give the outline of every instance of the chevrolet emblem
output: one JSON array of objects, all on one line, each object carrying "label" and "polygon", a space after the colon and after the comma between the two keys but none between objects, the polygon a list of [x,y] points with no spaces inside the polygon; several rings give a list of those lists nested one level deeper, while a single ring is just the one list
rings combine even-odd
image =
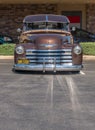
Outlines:
[{"label": "chevrolet emblem", "polygon": [[49,48],[56,47],[58,45],[56,44],[42,44],[39,46]]}]

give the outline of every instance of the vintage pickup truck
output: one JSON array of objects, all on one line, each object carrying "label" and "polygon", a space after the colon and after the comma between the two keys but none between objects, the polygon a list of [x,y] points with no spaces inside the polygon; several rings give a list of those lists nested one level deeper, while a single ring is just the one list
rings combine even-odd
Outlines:
[{"label": "vintage pickup truck", "polygon": [[41,14],[37,15],[30,15],[25,17],[23,21],[23,29],[21,30],[19,29],[20,33],[21,31],[19,38],[19,42],[16,46],[14,52],[14,62],[13,69],[14,71],[18,70],[33,71],[44,71],[42,72],[49,71],[54,71],[52,72],[61,71],[72,71],[79,72],[82,68],[82,62],[83,52],[81,47],[79,43],[74,43],[72,34],[71,33],[69,26],[69,19],[65,16],[49,14]]}]

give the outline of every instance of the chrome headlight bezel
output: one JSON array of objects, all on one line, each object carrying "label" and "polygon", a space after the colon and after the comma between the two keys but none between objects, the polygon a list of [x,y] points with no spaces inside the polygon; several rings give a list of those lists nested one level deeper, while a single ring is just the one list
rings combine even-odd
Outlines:
[{"label": "chrome headlight bezel", "polygon": [[22,46],[17,46],[15,50],[17,54],[23,54],[24,52],[24,47]]},{"label": "chrome headlight bezel", "polygon": [[74,47],[74,50],[73,50],[76,55],[80,55],[82,52],[82,48],[81,47],[77,45],[77,46]]}]

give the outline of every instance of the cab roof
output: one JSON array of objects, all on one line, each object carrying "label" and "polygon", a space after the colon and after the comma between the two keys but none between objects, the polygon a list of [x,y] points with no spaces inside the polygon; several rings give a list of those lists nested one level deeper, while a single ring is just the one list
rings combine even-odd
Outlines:
[{"label": "cab roof", "polygon": [[24,18],[23,23],[27,23],[40,22],[53,22],[66,23],[70,23],[69,19],[65,16],[64,15],[60,15],[46,14],[41,14],[37,15],[29,15]]}]

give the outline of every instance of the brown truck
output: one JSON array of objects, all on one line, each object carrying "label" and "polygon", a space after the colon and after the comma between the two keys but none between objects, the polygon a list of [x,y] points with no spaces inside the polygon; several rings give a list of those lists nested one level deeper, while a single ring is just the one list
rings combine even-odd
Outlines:
[{"label": "brown truck", "polygon": [[74,43],[73,39],[69,26],[69,20],[66,16],[47,14],[43,14],[39,15],[30,15],[25,17],[23,21],[23,28],[19,37],[19,42],[16,46],[14,52],[14,61],[13,70],[18,70],[37,71],[44,71],[42,72],[49,71],[55,71],[53,72],[60,71],[72,71],[79,72],[82,68],[82,60],[83,54],[82,49],[79,43]]}]

